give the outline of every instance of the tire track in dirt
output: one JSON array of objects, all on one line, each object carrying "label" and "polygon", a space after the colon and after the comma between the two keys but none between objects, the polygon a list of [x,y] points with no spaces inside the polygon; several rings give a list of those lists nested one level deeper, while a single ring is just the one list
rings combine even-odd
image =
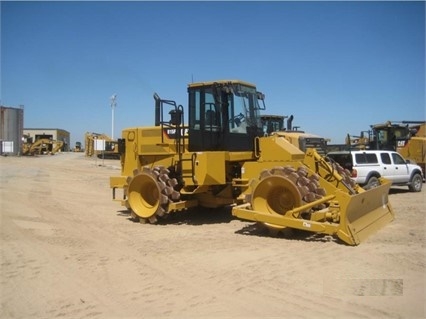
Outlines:
[{"label": "tire track in dirt", "polygon": [[[0,170],[9,172],[7,187],[0,188],[2,196],[10,198],[2,207],[2,244],[1,280],[2,302],[1,317],[62,317],[66,318],[145,317],[234,317],[238,318],[277,317],[302,318],[399,318],[403,317],[418,318],[423,306],[418,301],[425,285],[416,277],[424,272],[424,235],[421,227],[425,217],[414,207],[422,194],[397,194],[396,199],[402,202],[401,206],[395,205],[397,220],[357,247],[342,245],[324,236],[310,236],[296,233],[293,237],[272,238],[264,235],[249,223],[238,220],[210,215],[202,218],[189,214],[173,219],[167,225],[143,225],[131,222],[118,205],[112,202],[107,178],[120,172],[107,167],[98,167],[91,161],[73,155],[64,154],[60,156],[34,160],[32,169],[27,168],[27,159],[0,165]],[[368,296],[368,290],[358,290],[370,279],[385,285],[377,292],[381,296]],[[403,287],[384,280],[403,279]],[[403,295],[391,295],[402,290]]]}]

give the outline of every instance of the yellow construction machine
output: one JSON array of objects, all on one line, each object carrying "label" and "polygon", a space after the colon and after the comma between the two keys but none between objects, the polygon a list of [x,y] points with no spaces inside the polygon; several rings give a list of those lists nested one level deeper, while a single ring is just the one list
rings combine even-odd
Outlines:
[{"label": "yellow construction machine", "polygon": [[[269,115],[261,115],[261,119],[263,127],[264,133],[268,135],[276,134],[283,137],[301,150],[305,152],[309,148],[314,148],[323,156],[327,151],[327,139],[323,137],[309,133],[299,129],[300,127],[291,125],[294,118],[293,114],[292,116]],[[284,126],[284,121],[287,117],[287,127]]]},{"label": "yellow construction machine", "polygon": [[32,143],[32,138],[28,138],[22,145],[22,155],[43,155],[48,154],[53,155],[61,150],[64,144],[64,141],[58,141],[45,138],[39,139]]},{"label": "yellow construction machine", "polygon": [[382,178],[378,187],[367,191],[355,184],[344,169],[321,155],[312,147],[303,152],[280,135],[265,136],[262,127],[260,112],[265,109],[264,96],[253,84],[238,80],[221,80],[208,82],[192,83],[188,85],[188,107],[186,116],[183,106],[171,100],[163,100],[155,93],[155,126],[126,128],[122,132],[122,138],[118,140],[118,149],[121,156],[121,175],[109,177],[113,199],[127,207],[133,219],[154,224],[160,219],[165,219],[171,214],[194,207],[218,208],[231,205],[233,216],[265,225],[272,230],[281,230],[287,227],[335,236],[350,245],[356,245],[394,219],[394,214],[388,199],[388,193],[391,183]]},{"label": "yellow construction machine", "polygon": [[95,155],[99,158],[112,159],[119,159],[120,155],[118,152],[118,145],[116,140],[112,140],[108,135],[101,133],[94,133],[86,132],[85,137],[85,152],[86,156],[91,157]]},{"label": "yellow construction machine", "polygon": [[76,143],[75,141],[75,146],[73,150],[73,152],[82,152],[82,143],[78,141]]}]

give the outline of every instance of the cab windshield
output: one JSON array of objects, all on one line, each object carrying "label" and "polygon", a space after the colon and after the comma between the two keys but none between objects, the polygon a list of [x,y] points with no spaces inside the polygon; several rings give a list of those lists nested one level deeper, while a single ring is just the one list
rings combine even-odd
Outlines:
[{"label": "cab windshield", "polygon": [[233,97],[233,101],[229,101],[229,107],[228,114],[230,114],[231,120],[229,123],[229,128],[230,132],[241,133],[247,133],[246,127],[256,127],[261,128],[262,126],[260,115],[260,110],[265,109],[263,95],[254,88],[240,84],[232,85]]},{"label": "cab windshield", "polygon": [[212,132],[223,131],[246,134],[248,132],[247,128],[262,128],[260,116],[260,110],[265,109],[264,100],[264,95],[256,90],[255,87],[250,86],[239,83],[215,83],[212,85],[189,88],[189,107],[190,111],[189,122],[191,129],[199,129]]},{"label": "cab windshield", "polygon": [[188,89],[189,95],[189,133],[189,148],[192,151],[207,150],[222,150],[245,151],[253,149],[255,137],[263,136],[261,119],[260,118],[260,111],[264,109],[264,95],[256,90],[255,86],[235,81],[219,81],[190,85]]}]

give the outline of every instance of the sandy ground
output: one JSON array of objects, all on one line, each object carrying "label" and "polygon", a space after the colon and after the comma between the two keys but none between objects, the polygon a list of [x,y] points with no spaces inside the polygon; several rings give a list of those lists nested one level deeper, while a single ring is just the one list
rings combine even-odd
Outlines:
[{"label": "sandy ground", "polygon": [[407,188],[392,188],[390,197],[397,219],[356,247],[351,247],[325,237],[296,234],[292,237],[268,237],[251,223],[233,218],[229,211],[201,211],[181,214],[165,225],[145,225],[133,222],[119,204],[112,202],[108,176],[120,174],[118,161],[85,158],[82,153],[64,153],[53,156],[0,158],[1,180],[1,301],[0,318],[274,318],[425,318],[425,186],[421,193],[410,193]]}]

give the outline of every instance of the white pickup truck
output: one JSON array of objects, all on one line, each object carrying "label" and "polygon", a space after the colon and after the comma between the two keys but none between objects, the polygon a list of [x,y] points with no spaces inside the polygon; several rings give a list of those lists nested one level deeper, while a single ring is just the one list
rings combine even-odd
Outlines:
[{"label": "white pickup truck", "polygon": [[393,151],[375,150],[359,150],[355,151],[339,151],[327,153],[327,157],[336,162],[351,172],[351,176],[358,184],[367,189],[379,185],[378,177],[383,177],[391,181],[393,185],[404,185],[408,186],[409,190],[413,192],[421,192],[424,177],[420,166],[413,164],[406,160],[398,153]]}]

